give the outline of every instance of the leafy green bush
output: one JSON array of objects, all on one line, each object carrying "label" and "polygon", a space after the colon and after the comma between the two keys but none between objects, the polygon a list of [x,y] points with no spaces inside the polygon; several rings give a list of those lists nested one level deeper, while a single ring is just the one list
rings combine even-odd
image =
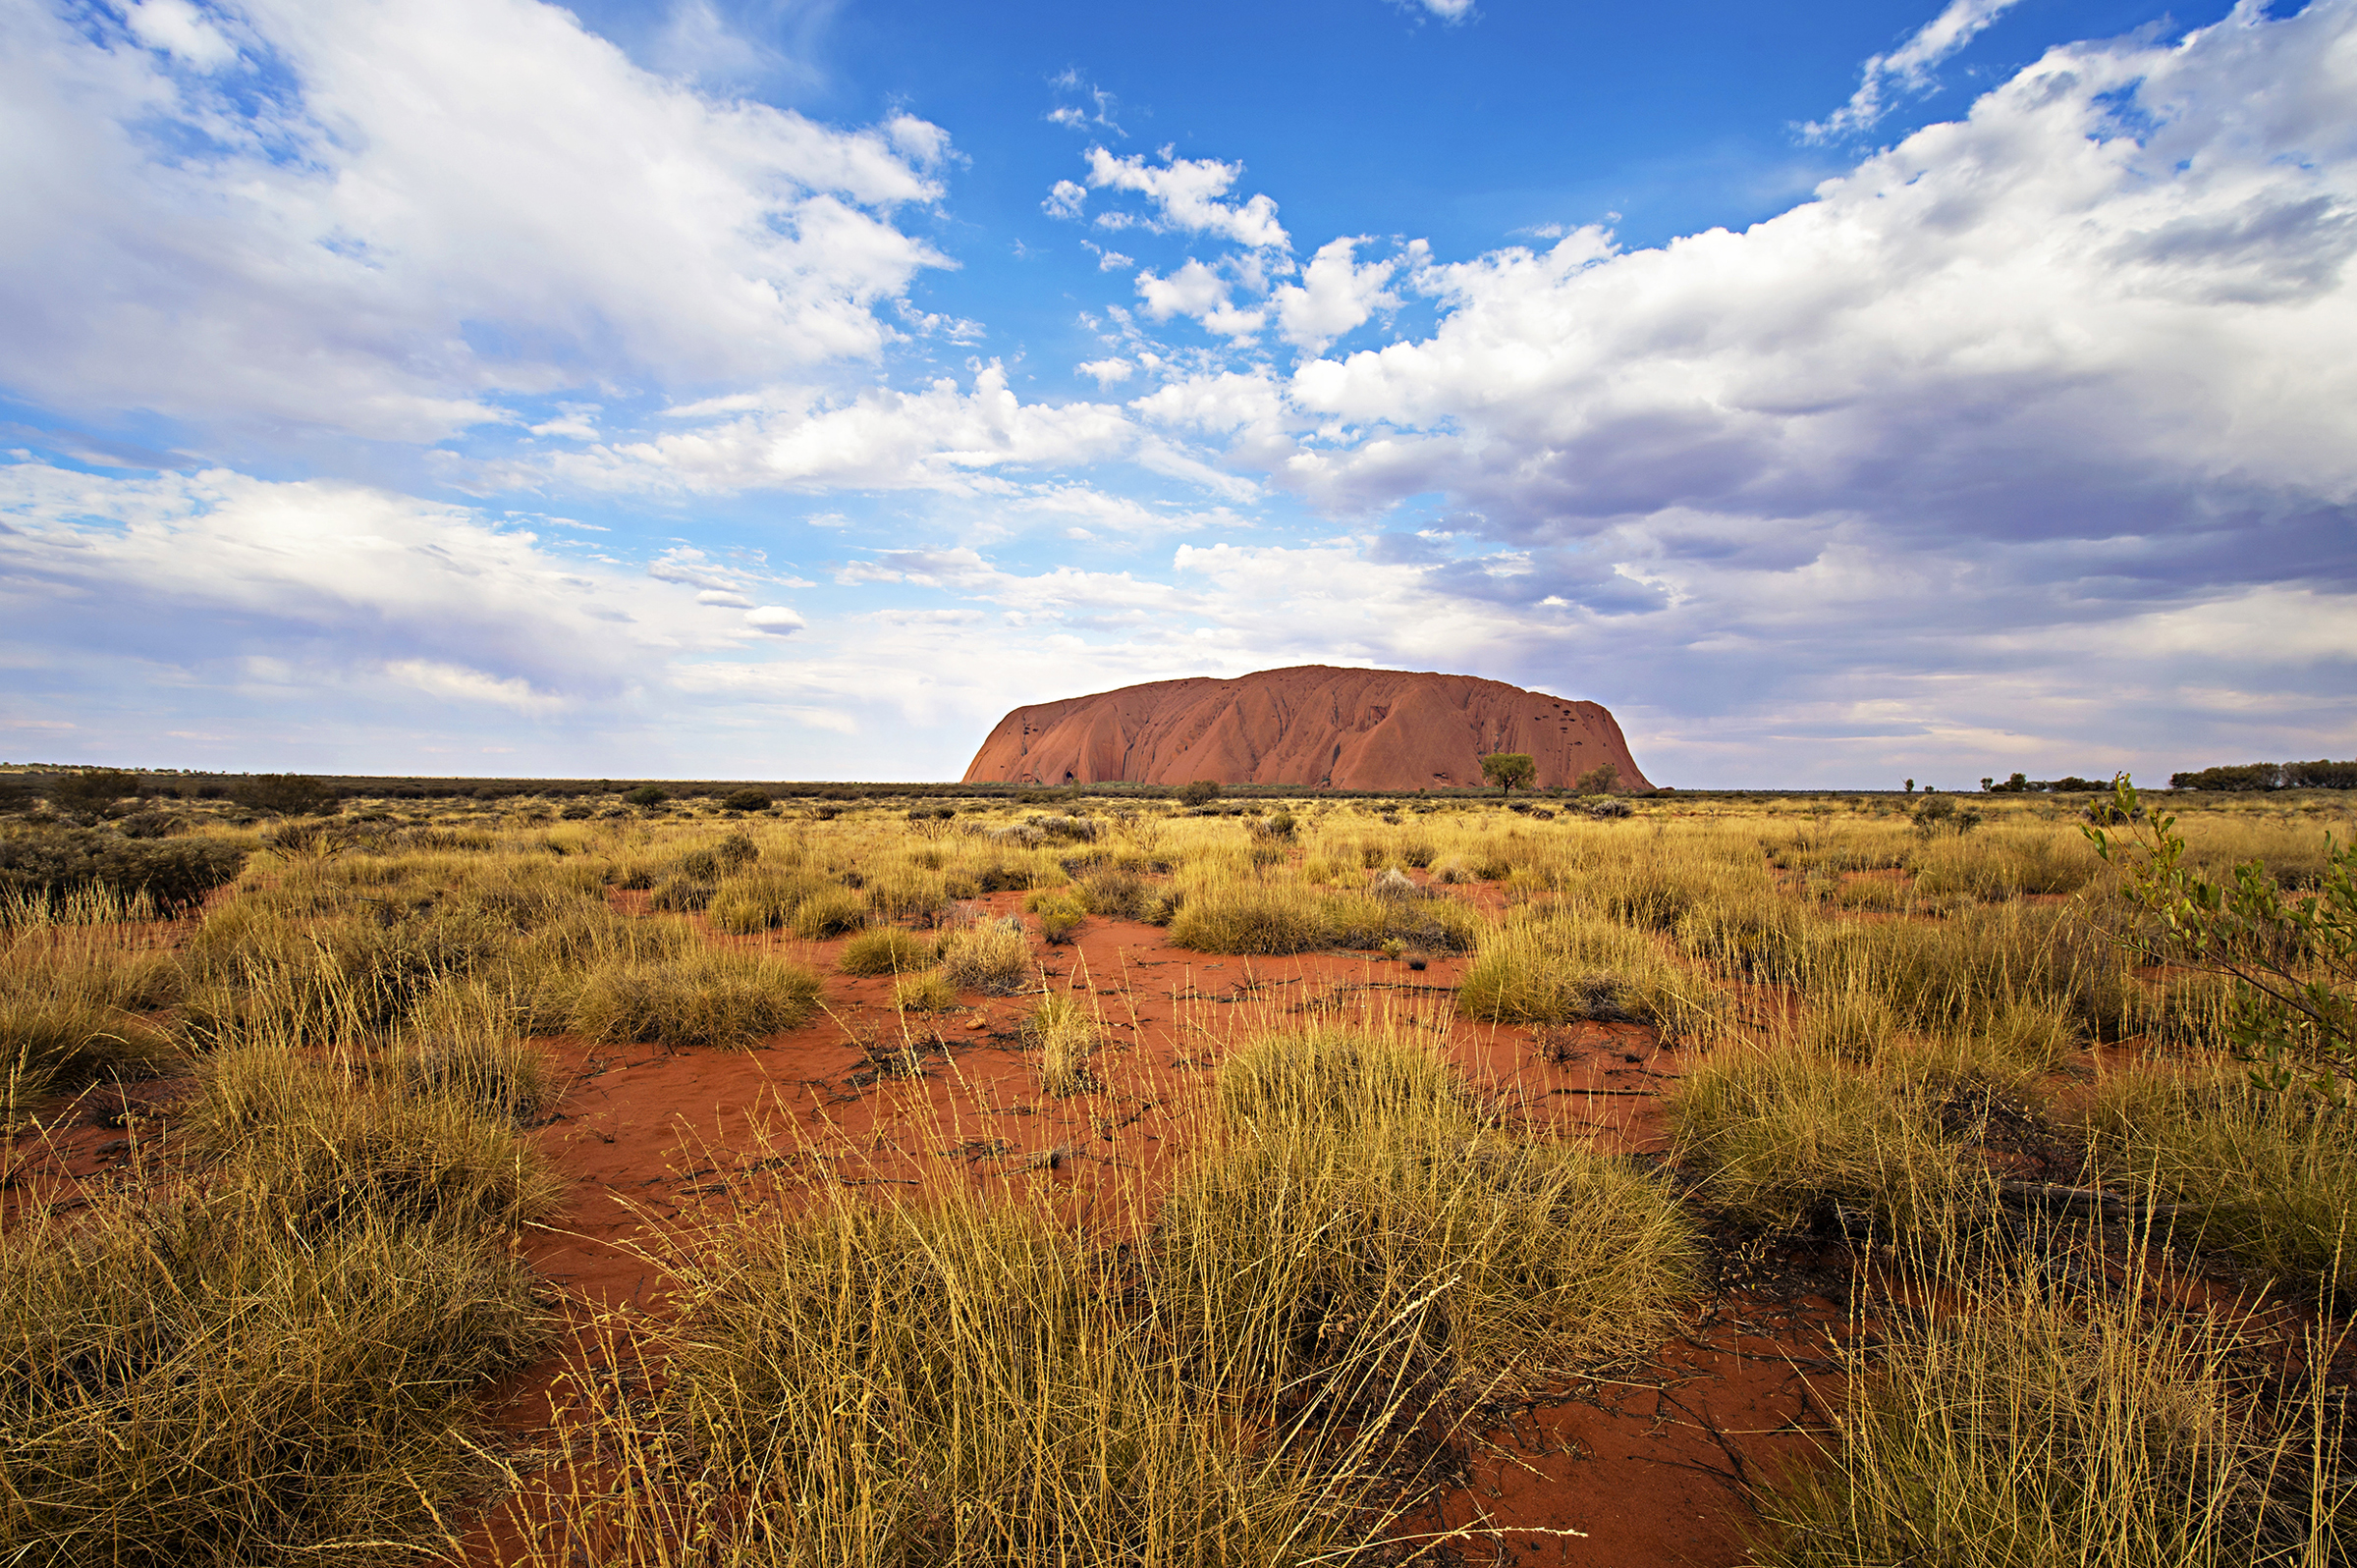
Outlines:
[{"label": "leafy green bush", "polygon": [[643,784],[625,793],[622,798],[628,804],[642,807],[651,807],[662,803],[669,799],[667,792],[654,784]]}]

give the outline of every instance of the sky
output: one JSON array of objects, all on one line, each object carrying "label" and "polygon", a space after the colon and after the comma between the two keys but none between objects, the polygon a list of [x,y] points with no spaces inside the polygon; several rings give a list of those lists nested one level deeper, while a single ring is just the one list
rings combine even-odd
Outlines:
[{"label": "sky", "polygon": [[956,778],[1008,708],[1144,681],[1319,663],[1472,674],[1608,705],[1651,778],[1685,787],[1891,786],[2357,756],[2357,0],[2169,9],[2134,0],[1891,0],[1609,7],[1572,0],[1210,0],[1183,7],[828,0],[0,1],[0,760],[348,774],[908,780]]}]

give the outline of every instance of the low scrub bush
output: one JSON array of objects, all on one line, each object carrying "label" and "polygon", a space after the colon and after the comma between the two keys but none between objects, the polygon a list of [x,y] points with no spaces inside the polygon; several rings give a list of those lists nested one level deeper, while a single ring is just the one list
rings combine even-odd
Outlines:
[{"label": "low scrub bush", "polygon": [[574,1030],[596,1042],[660,1044],[675,1048],[748,1048],[766,1036],[801,1025],[813,1013],[821,988],[817,976],[804,966],[745,953],[707,951],[673,959],[614,961],[594,968],[583,978],[571,1020]]},{"label": "low scrub bush", "polygon": [[160,839],[136,839],[100,830],[23,828],[0,834],[0,908],[10,902],[51,900],[86,889],[103,888],[126,899],[144,896],[159,915],[178,915],[199,903],[209,892],[237,879],[248,856],[245,846],[223,839],[193,836]]}]

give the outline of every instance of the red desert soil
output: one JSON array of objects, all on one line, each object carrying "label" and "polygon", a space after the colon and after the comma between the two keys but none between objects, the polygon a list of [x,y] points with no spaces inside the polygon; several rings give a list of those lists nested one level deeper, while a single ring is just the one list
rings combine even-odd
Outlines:
[{"label": "red desert soil", "polygon": [[[569,1214],[527,1245],[527,1255],[584,1320],[596,1306],[662,1312],[662,1279],[638,1255],[664,1226],[784,1198],[812,1177],[865,1184],[911,1184],[950,1173],[993,1189],[1045,1181],[1067,1190],[1075,1214],[1124,1223],[1162,1188],[1190,1127],[1186,1103],[1230,1045],[1265,1028],[1387,1017],[1409,1029],[1446,1030],[1445,1050],[1482,1090],[1532,1120],[1593,1129],[1609,1148],[1658,1152],[1665,1143],[1660,1092],[1679,1076],[1680,1058],[1640,1026],[1593,1024],[1541,1033],[1442,1020],[1465,960],[1435,956],[1426,969],[1337,953],[1265,960],[1180,952],[1153,926],[1092,919],[1071,946],[1039,948],[1047,985],[1091,997],[1113,1043],[1096,1060],[1102,1091],[1062,1100],[1043,1094],[1022,1027],[1040,993],[990,999],[904,1026],[891,1007],[892,981],[833,975],[836,943],[718,938],[808,962],[829,976],[822,1017],[746,1054],[543,1042],[572,1083],[543,1140],[576,1189]],[[1651,1364],[1513,1409],[1475,1448],[1466,1482],[1415,1529],[1449,1529],[1479,1520],[1501,1530],[1512,1562],[1729,1568],[1742,1562],[1740,1480],[1759,1480],[1805,1454],[1832,1385],[1795,1369],[1822,1367],[1824,1329],[1842,1316],[1830,1301],[1752,1300],[1741,1290],[1722,1291]],[[506,1426],[528,1441],[558,1358],[511,1381]],[[972,912],[1012,913],[1020,893],[974,900]],[[922,1075],[878,1074],[914,1047]],[[1479,1536],[1464,1544],[1480,1562],[1495,1548]]]},{"label": "red desert soil", "polygon": [[[524,1253],[557,1292],[576,1336],[613,1309],[661,1315],[667,1308],[661,1271],[643,1260],[669,1227],[793,1197],[809,1180],[899,1186],[947,1175],[1004,1191],[1018,1183],[1055,1183],[1081,1217],[1125,1223],[1163,1188],[1188,1135],[1189,1101],[1229,1047],[1262,1030],[1329,1019],[1433,1031],[1473,1085],[1514,1115],[1596,1133],[1605,1149],[1657,1153],[1667,1145],[1660,1094],[1680,1076],[1683,1056],[1640,1026],[1591,1023],[1544,1032],[1457,1021],[1446,1006],[1466,960],[1435,955],[1426,969],[1350,954],[1247,959],[1179,951],[1154,926],[1091,919],[1071,946],[1036,948],[1047,986],[1091,997],[1112,1044],[1095,1059],[1102,1090],[1062,1100],[1044,1094],[1022,1029],[1041,993],[987,999],[904,1025],[891,1006],[892,981],[835,975],[836,942],[709,937],[809,963],[827,977],[822,1015],[746,1053],[590,1045],[571,1036],[539,1040],[565,1092],[539,1138],[573,1189],[566,1212],[527,1239]],[[1454,1560],[1630,1568],[1731,1568],[1742,1563],[1743,1487],[1805,1457],[1838,1385],[1826,1377],[1825,1336],[1845,1315],[1825,1296],[1749,1290],[1723,1266],[1706,1296],[1651,1363],[1497,1411],[1454,1490],[1408,1526],[1417,1531],[1486,1525]],[[12,1175],[15,1203],[73,1201],[74,1185],[122,1179],[142,1162],[146,1108],[164,1108],[187,1085],[159,1082],[87,1095]],[[494,1420],[520,1444],[540,1441],[565,1353],[510,1378],[494,1394]],[[507,1527],[489,1520],[470,1534],[469,1568],[502,1565]],[[1014,912],[1020,892],[973,900],[973,914]],[[906,1059],[912,1047],[922,1073],[894,1075]]]},{"label": "red desert soil", "polygon": [[1539,788],[1565,786],[1602,762],[1615,765],[1621,788],[1650,789],[1610,711],[1597,703],[1564,699],[1471,676],[1309,666],[1261,672],[1232,679],[1196,678],[1158,682],[1014,709],[994,728],[964,775],[964,781],[1040,783],[1277,784],[1344,789],[1407,790],[1480,784],[1480,756],[1500,751],[1531,755]]}]

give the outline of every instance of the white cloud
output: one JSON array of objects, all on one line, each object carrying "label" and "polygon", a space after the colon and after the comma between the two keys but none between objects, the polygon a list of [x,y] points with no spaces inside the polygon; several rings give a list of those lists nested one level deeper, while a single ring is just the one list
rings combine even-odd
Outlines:
[{"label": "white cloud", "polygon": [[1115,356],[1081,363],[1074,366],[1075,373],[1092,378],[1102,387],[1108,387],[1128,380],[1135,372],[1136,366],[1128,359]]},{"label": "white cloud", "polygon": [[1464,21],[1473,14],[1475,0],[1414,0],[1424,11],[1447,22],[1457,23]]},{"label": "white cloud", "polygon": [[[529,0],[423,0],[392,9],[356,0],[250,0],[237,22],[286,76],[264,79],[235,59],[219,13],[154,0],[129,11],[126,36],[94,9],[71,25],[33,0],[0,4],[0,185],[13,239],[0,253],[0,375],[19,394],[59,409],[140,407],[196,423],[331,429],[375,439],[430,443],[469,424],[504,418],[502,399],[593,383],[760,382],[833,358],[873,354],[887,339],[873,309],[938,257],[893,223],[896,207],[934,199],[942,133],[904,116],[877,130],[845,133],[758,103],[714,100],[639,69],[559,8]],[[211,74],[172,70],[143,41]]]},{"label": "white cloud", "polygon": [[1265,312],[1238,307],[1230,300],[1232,282],[1192,257],[1166,279],[1147,269],[1141,270],[1133,283],[1149,317],[1160,322],[1178,313],[1197,318],[1213,333],[1238,340],[1254,337],[1264,325]]},{"label": "white cloud", "polygon": [[149,48],[164,51],[200,70],[216,70],[237,58],[238,47],[187,0],[143,0],[128,9],[125,20],[134,37]]},{"label": "white cloud", "polygon": [[745,623],[756,630],[767,634],[785,636],[805,628],[806,622],[801,616],[790,608],[781,606],[764,606],[748,611],[743,618]]},{"label": "white cloud", "polygon": [[[1396,310],[1400,300],[1384,287],[1399,265],[1397,259],[1355,264],[1354,247],[1367,240],[1363,237],[1335,239],[1320,248],[1303,271],[1301,284],[1281,286],[1271,297],[1283,338],[1314,353],[1321,351],[1333,341],[1364,323],[1377,309]],[[1422,260],[1425,252],[1418,248],[1412,258]]]},{"label": "white cloud", "polygon": [[95,477],[30,463],[0,466],[0,602],[19,638],[33,645],[82,646],[93,615],[108,622],[103,650],[172,666],[262,649],[307,683],[386,671],[405,683],[513,705],[565,698],[611,698],[642,676],[644,665],[698,648],[728,647],[728,627],[705,621],[686,588],[703,574],[677,567],[639,574],[553,549],[530,530],[493,528],[469,511],[344,483],[263,481],[221,470],[138,480]]},{"label": "white cloud", "polygon": [[521,677],[500,677],[475,669],[425,659],[391,660],[382,667],[386,676],[442,700],[486,704],[527,712],[537,712],[566,706],[564,697],[537,690]]},{"label": "white cloud", "polygon": [[1076,218],[1081,215],[1087,196],[1087,189],[1069,180],[1059,180],[1052,189],[1049,197],[1042,202],[1042,210],[1055,217],[1064,218]]},{"label": "white cloud", "polygon": [[1121,408],[1092,404],[1024,405],[1009,387],[1005,370],[994,360],[976,375],[969,393],[945,377],[920,393],[873,389],[835,405],[795,389],[728,397],[673,411],[688,428],[550,457],[547,470],[564,481],[605,488],[715,492],[753,488],[821,491],[839,488],[932,489],[969,493],[998,487],[990,470],[1093,461],[1125,455],[1136,445],[1136,430]]},{"label": "white cloud", "polygon": [[1142,155],[1119,159],[1100,145],[1088,149],[1088,187],[1137,192],[1154,201],[1162,224],[1178,229],[1214,235],[1248,248],[1288,248],[1290,240],[1276,219],[1277,204],[1265,194],[1255,194],[1238,206],[1222,201],[1242,172],[1242,164],[1173,158],[1169,147],[1162,150],[1163,165],[1149,166]]},{"label": "white cloud", "polygon": [[1897,50],[1870,57],[1862,69],[1860,84],[1847,104],[1822,122],[1813,122],[1802,128],[1807,138],[1818,141],[1868,130],[1890,111],[1891,94],[1920,95],[1934,88],[1933,72],[2020,0],[1949,0],[1938,16],[1910,36]]},{"label": "white cloud", "polygon": [[1516,249],[1418,274],[1444,310],[1432,337],[1302,365],[1284,389],[1302,415],[1362,430],[1354,440],[1288,456],[1281,477],[1327,507],[1347,512],[1443,489],[1507,537],[1564,537],[1678,506],[1772,518],[1842,511],[1873,518],[1898,541],[2155,538],[2349,505],[2357,493],[2357,4],[2323,0],[2295,18],[2270,22],[2249,9],[2178,45],[2061,48],[1975,105],[1969,120],[1927,128],[1787,213],[1740,234],[1712,230],[1650,251],[1618,252],[1601,231],[1577,231],[1544,253]]}]

